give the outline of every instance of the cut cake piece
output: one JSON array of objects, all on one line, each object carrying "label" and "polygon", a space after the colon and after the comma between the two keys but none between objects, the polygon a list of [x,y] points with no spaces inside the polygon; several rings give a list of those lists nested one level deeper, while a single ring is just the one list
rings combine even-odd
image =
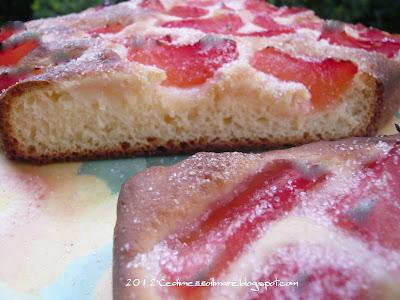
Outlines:
[{"label": "cut cake piece", "polygon": [[145,299],[400,299],[400,135],[380,138],[356,138],[331,142],[320,142],[294,148],[259,154],[225,153],[199,153],[172,167],[153,167],[127,180],[121,189],[114,238],[113,290],[115,300]]},{"label": "cut cake piece", "polygon": [[0,35],[2,46],[0,53],[0,87],[3,91],[0,101],[0,131],[5,150],[10,158],[39,162],[120,157],[142,154],[166,154],[204,150],[243,150],[299,144],[322,139],[336,139],[349,136],[375,135],[377,128],[392,116],[400,101],[400,37],[362,26],[322,20],[306,9],[277,7],[258,0],[198,1],[169,1],[144,0],[124,2],[113,6],[92,8],[81,13],[6,26]]}]

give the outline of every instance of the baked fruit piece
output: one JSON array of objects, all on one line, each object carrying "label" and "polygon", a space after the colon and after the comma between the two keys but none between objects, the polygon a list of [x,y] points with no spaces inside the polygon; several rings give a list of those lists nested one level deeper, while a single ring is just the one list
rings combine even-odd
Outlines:
[{"label": "baked fruit piece", "polygon": [[2,138],[8,157],[41,162],[60,160],[105,158],[145,154],[187,152],[199,150],[230,150],[262,148],[344,137],[375,134],[378,126],[391,117],[400,100],[400,37],[367,27],[322,20],[306,9],[271,6],[263,1],[249,0],[173,1],[141,0],[122,3],[113,6],[93,8],[78,14],[8,26],[1,32],[2,48],[0,52],[0,88],[4,89],[0,102],[0,125]]},{"label": "baked fruit piece", "polygon": [[[400,135],[380,138],[356,138],[332,142],[319,142],[295,148],[259,154],[221,153],[200,153],[172,167],[153,167],[130,179],[123,185],[119,199],[114,244],[114,270],[113,287],[115,299],[335,299],[400,299]],[[276,278],[282,283],[297,282],[298,286],[258,288],[253,286],[166,287],[167,282],[215,282],[273,282]]]}]

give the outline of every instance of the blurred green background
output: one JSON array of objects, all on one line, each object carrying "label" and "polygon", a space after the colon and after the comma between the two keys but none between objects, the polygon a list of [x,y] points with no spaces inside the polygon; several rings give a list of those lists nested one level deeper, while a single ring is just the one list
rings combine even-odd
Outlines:
[{"label": "blurred green background", "polygon": [[[360,22],[366,25],[377,27],[392,32],[396,32],[400,33],[400,0],[268,0],[272,3],[277,5],[304,6],[315,10],[320,17],[341,20],[349,22]],[[1,24],[9,20],[20,20],[25,21],[30,19],[60,15],[79,11],[91,6],[100,4],[102,0],[0,0],[0,22]]]}]

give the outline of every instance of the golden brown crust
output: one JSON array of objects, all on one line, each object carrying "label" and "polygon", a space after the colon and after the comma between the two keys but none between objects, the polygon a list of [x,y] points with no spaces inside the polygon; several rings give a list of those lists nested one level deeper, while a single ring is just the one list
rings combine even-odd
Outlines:
[{"label": "golden brown crust", "polygon": [[[373,111],[373,117],[372,117],[370,122],[367,126],[366,128],[366,132],[364,136],[371,136],[375,135],[381,125],[382,122],[386,122],[382,120],[387,120],[388,116],[386,117],[384,116],[383,109],[384,105],[385,107],[384,89],[384,85],[381,81],[377,80],[375,80],[376,84],[376,91],[375,96],[376,102],[374,103],[372,111]],[[389,115],[393,115],[396,111],[392,111]],[[354,135],[357,136],[361,136],[363,135]],[[395,102],[395,100],[392,101]]]}]

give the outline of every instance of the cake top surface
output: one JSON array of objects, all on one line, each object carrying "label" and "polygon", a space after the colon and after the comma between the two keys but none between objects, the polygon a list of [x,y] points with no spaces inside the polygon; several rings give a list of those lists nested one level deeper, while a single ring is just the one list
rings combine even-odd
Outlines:
[{"label": "cake top surface", "polygon": [[[37,20],[26,23],[14,23],[4,26],[0,36],[2,47],[0,54],[0,89],[4,90],[18,82],[32,80],[55,81],[78,76],[92,72],[161,72],[164,77],[163,85],[178,88],[188,88],[199,87],[213,78],[228,65],[235,63],[244,63],[283,80],[294,81],[299,80],[293,74],[307,70],[327,69],[331,75],[339,68],[349,76],[358,71],[346,61],[350,59],[361,70],[372,70],[377,59],[386,63],[399,60],[400,36],[394,35],[358,24],[354,25],[320,19],[310,10],[303,8],[276,7],[263,1],[253,0],[216,0],[202,1],[132,0],[110,6],[99,6],[80,13],[54,18]],[[290,61],[296,66],[293,70],[285,70],[285,77],[277,70],[264,69],[268,59],[281,60],[283,65]],[[313,92],[312,86],[325,83],[302,82]],[[327,61],[330,57],[336,61]]]},{"label": "cake top surface", "polygon": [[[224,153],[200,153],[173,167],[149,169],[126,182],[120,195],[114,249],[114,291],[122,299],[153,295],[174,299],[322,299],[330,298],[363,299],[381,298],[385,295],[399,296],[400,268],[400,231],[396,225],[399,218],[400,140],[400,135],[391,137],[350,139],[336,142],[316,143],[287,150],[256,154]],[[298,286],[250,289],[248,285],[239,285],[240,280],[255,283],[273,282],[276,278],[283,282],[297,282]],[[162,283],[147,287],[126,288],[123,284],[127,278],[153,279]],[[190,287],[161,285],[178,281],[194,284]],[[237,282],[237,286],[205,285],[211,282]]]}]

